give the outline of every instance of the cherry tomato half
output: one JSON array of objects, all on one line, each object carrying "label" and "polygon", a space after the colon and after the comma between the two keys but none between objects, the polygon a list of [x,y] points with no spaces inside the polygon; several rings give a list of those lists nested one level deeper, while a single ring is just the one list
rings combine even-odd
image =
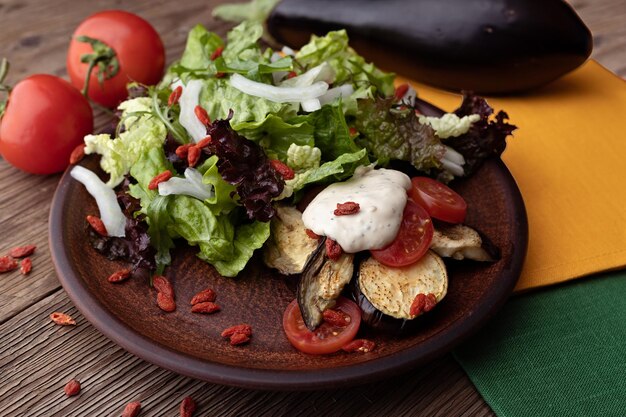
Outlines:
[{"label": "cherry tomato half", "polygon": [[465,219],[467,208],[466,203],[462,197],[445,185],[437,181],[427,177],[416,177],[412,179],[412,187],[409,192],[410,197],[416,202],[426,209],[429,215],[433,218],[450,223],[462,223]]},{"label": "cherry tomato half", "polygon": [[100,41],[112,48],[116,54],[119,64],[119,69],[116,75],[100,84],[97,77],[99,69],[95,67],[90,75],[88,92],[90,99],[106,107],[114,107],[127,97],[126,84],[133,81],[148,85],[156,84],[160,81],[165,63],[165,53],[162,41],[155,29],[146,21],[140,17],[131,13],[119,10],[111,10],[97,13],[84,20],[74,32],[69,48],[67,58],[67,67],[72,83],[77,89],[82,90],[87,75],[89,64],[81,62],[81,56],[95,52],[91,44],[77,40],[77,36],[86,36]]},{"label": "cherry tomato half", "polygon": [[7,106],[0,122],[0,154],[12,165],[27,172],[35,174],[50,174],[64,170],[68,166],[70,154],[76,146],[83,142],[83,137],[93,131],[93,123],[92,110],[87,100],[68,82],[58,77],[44,74],[39,74],[28,77],[17,84],[10,93]]},{"label": "cherry tomato half", "polygon": [[358,306],[353,302],[341,296],[333,309],[339,310],[350,316],[350,322],[347,326],[343,327],[334,326],[324,321],[314,332],[309,331],[303,321],[297,300],[293,300],[286,309],[283,316],[283,327],[286,335],[291,344],[297,349],[305,353],[312,354],[327,354],[336,352],[353,339],[358,331],[361,320],[361,312]]},{"label": "cherry tomato half", "polygon": [[427,251],[432,240],[434,231],[432,221],[425,209],[408,198],[403,214],[403,218],[397,235],[393,242],[388,246],[382,249],[376,250],[370,250],[371,255],[378,261],[388,266],[395,267],[400,267],[412,264],[419,260]]}]

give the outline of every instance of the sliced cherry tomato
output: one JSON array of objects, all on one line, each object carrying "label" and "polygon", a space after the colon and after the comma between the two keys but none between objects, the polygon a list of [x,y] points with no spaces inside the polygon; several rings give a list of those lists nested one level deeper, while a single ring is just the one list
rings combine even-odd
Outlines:
[{"label": "sliced cherry tomato", "polygon": [[[72,83],[77,89],[82,90],[87,76],[89,64],[81,62],[81,56],[95,53],[94,48],[110,48],[115,55],[116,61],[111,61],[102,75],[104,79],[101,85],[98,79],[99,65],[94,67],[89,78],[88,95],[93,101],[107,107],[114,107],[127,97],[126,84],[133,81],[148,85],[156,84],[161,79],[165,63],[165,51],[160,37],[154,28],[146,21],[137,15],[119,10],[110,10],[97,13],[84,20],[73,33],[67,56],[67,67]],[[79,36],[91,38],[89,42],[79,41]]]},{"label": "sliced cherry tomato", "polygon": [[416,202],[426,209],[429,215],[433,218],[450,223],[462,223],[465,219],[467,208],[467,204],[461,196],[442,183],[427,177],[416,177],[412,179],[412,187],[409,192],[410,197]]},{"label": "sliced cherry tomato", "polygon": [[305,353],[312,354],[327,354],[339,351],[344,345],[353,340],[359,328],[361,320],[361,312],[358,306],[353,302],[341,296],[333,309],[338,310],[350,316],[350,323],[344,327],[336,326],[324,321],[315,331],[311,332],[304,323],[297,300],[292,301],[285,310],[283,317],[283,327],[286,335],[291,344],[297,349]]},{"label": "sliced cherry tomato", "polygon": [[409,265],[414,263],[422,257],[427,251],[431,243],[434,231],[432,221],[426,210],[416,203],[409,199],[405,207],[403,214],[403,218],[397,235],[393,242],[385,248],[378,250],[370,250],[371,255],[380,262],[388,266],[395,267],[400,267]]},{"label": "sliced cherry tomato", "polygon": [[44,74],[37,74],[29,77],[19,82],[10,93],[8,102],[0,123],[0,154],[12,165],[27,172],[35,174],[50,174],[64,170],[68,166],[71,153],[83,140],[84,136],[92,132],[93,128],[92,110],[87,100],[68,82],[58,77]]}]

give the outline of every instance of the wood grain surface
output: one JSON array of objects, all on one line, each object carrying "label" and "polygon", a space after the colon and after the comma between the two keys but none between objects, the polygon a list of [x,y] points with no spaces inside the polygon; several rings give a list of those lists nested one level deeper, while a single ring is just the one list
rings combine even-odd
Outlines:
[{"label": "wood grain surface", "polygon": [[[33,272],[25,277],[16,272],[0,276],[0,416],[119,416],[126,402],[139,400],[143,405],[142,416],[177,415],[178,405],[184,396],[191,395],[200,404],[195,416],[352,416],[494,416],[456,362],[448,355],[424,367],[394,379],[342,390],[295,393],[252,391],[204,383],[169,372],[143,361],[124,351],[96,331],[73,307],[58,282],[51,263],[47,241],[47,220],[51,199],[60,176],[35,176],[22,173],[0,159],[0,254],[14,246],[33,243],[39,247],[33,258]],[[13,84],[25,76],[36,73],[50,73],[65,77],[65,53],[71,33],[81,20],[97,10],[120,8],[137,13],[152,23],[163,37],[169,63],[181,54],[187,32],[193,25],[200,22],[223,35],[229,26],[211,19],[211,9],[222,1],[191,0],[187,2],[98,0],[82,1],[0,0],[0,55],[10,58],[12,69],[7,81]],[[594,33],[594,57],[615,73],[626,77],[626,7],[623,0],[575,0],[571,3]],[[54,311],[63,311],[71,314],[78,322],[77,327],[59,327],[51,324],[47,316]],[[78,378],[84,386],[81,395],[67,399],[63,393],[63,385],[72,378]],[[96,111],[96,126],[102,126],[107,116]]]}]

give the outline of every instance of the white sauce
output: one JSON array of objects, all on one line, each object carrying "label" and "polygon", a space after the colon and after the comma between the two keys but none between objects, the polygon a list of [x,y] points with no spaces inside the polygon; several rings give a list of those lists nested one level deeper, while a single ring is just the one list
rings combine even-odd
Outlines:
[{"label": "white sauce", "polygon": [[[398,171],[386,169],[373,170],[372,167],[359,167],[352,178],[344,182],[332,184],[315,197],[303,213],[302,219],[306,227],[319,235],[327,236],[338,242],[346,253],[355,253],[363,250],[383,248],[393,241],[398,233],[407,199],[407,191],[411,186],[410,177]],[[358,213],[349,215],[335,216],[334,212],[338,203],[353,202],[360,204],[360,209]]]}]

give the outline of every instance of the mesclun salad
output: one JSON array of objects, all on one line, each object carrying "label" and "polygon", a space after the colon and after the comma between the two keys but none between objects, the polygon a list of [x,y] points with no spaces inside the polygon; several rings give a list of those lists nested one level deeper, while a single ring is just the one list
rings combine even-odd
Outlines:
[{"label": "mesclun salad", "polygon": [[[447,272],[441,257],[487,261],[496,259],[478,232],[462,224],[466,209],[465,201],[443,183],[472,174],[486,158],[502,154],[507,136],[515,129],[502,111],[492,118],[493,109],[481,98],[466,93],[459,109],[440,118],[423,116],[414,110],[416,92],[406,84],[394,88],[394,75],[380,70],[349,47],[345,30],[314,38],[299,50],[263,48],[259,41],[264,32],[262,26],[247,20],[230,31],[225,40],[199,25],[190,31],[182,58],[171,66],[158,86],[129,85],[131,97],[118,106],[119,123],[114,134],[87,135],[84,140],[84,154],[100,154],[100,166],[109,178],[104,184],[95,173],[77,164],[70,175],[85,185],[98,204],[100,216],[88,216],[92,246],[110,259],[127,259],[133,267],[114,274],[109,280],[116,283],[139,271],[150,271],[160,309],[172,312],[176,307],[174,291],[166,277],[174,245],[196,246],[198,258],[212,265],[221,276],[237,277],[257,251],[267,266],[287,275],[300,275],[297,298],[285,311],[284,330],[293,345],[306,353],[330,353],[338,350],[367,351],[373,348],[370,341],[355,339],[361,320],[372,325],[385,320],[400,328],[431,309],[447,294]],[[208,313],[218,310],[210,293],[198,297],[192,311]],[[251,329],[243,328],[230,334],[232,344],[247,343]],[[350,292],[356,303],[340,296]]]}]

